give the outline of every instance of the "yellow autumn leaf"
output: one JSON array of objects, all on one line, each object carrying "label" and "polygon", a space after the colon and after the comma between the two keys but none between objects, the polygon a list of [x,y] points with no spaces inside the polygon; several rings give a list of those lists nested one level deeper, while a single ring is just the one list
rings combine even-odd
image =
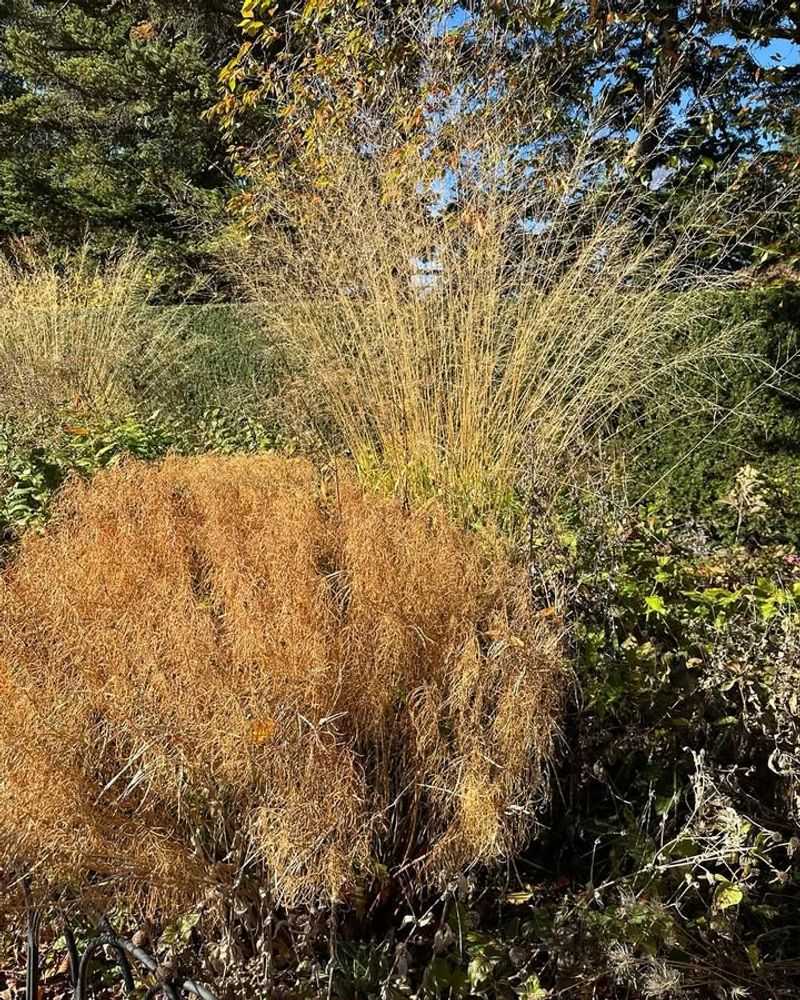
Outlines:
[{"label": "yellow autumn leaf", "polygon": [[250,738],[253,743],[259,745],[269,741],[274,735],[276,728],[275,720],[269,719],[256,719],[251,722],[250,727]]}]

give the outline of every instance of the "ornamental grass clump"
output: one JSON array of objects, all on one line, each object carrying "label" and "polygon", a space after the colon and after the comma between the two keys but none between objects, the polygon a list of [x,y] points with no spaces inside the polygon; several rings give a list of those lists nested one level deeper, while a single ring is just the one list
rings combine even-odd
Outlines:
[{"label": "ornamental grass clump", "polygon": [[283,904],[337,897],[378,871],[409,869],[425,881],[506,857],[520,847],[532,830],[556,731],[564,668],[556,617],[531,608],[526,571],[487,551],[433,506],[412,513],[393,500],[366,492],[349,473],[324,480],[306,460],[265,457],[171,458],[160,464],[132,463],[66,487],[45,533],[27,536],[0,585],[0,869],[33,872],[34,882],[60,891],[109,897],[152,908],[227,898],[253,880]]},{"label": "ornamental grass clump", "polygon": [[0,254],[0,419],[12,419],[20,423],[57,419],[67,412],[90,417],[112,417],[131,412],[142,401],[160,398],[168,384],[179,376],[186,322],[176,309],[157,309],[150,304],[161,277],[152,271],[153,260],[131,243],[100,264],[93,260],[88,244],[58,262],[22,243],[14,246],[15,254]]},{"label": "ornamental grass clump", "polygon": [[[392,143],[365,142],[372,153],[335,146],[322,183],[285,168],[255,173],[251,226],[239,248],[238,277],[262,312],[266,342],[278,344],[297,383],[298,422],[309,421],[327,448],[349,452],[363,477],[415,502],[437,495],[467,524],[510,509],[520,496],[546,507],[568,482],[586,486],[587,474],[622,443],[631,456],[647,442],[648,427],[637,432],[642,413],[658,413],[658,427],[682,414],[713,409],[715,371],[743,329],[735,324],[713,340],[706,335],[715,300],[709,295],[736,286],[731,264],[749,231],[734,218],[729,195],[699,192],[689,205],[657,202],[658,194],[607,176],[597,159],[596,128],[579,137],[561,156],[529,157],[500,124],[474,128],[452,121],[447,128],[458,164],[446,184],[425,162],[398,160]],[[721,218],[729,236],[717,236]]]}]

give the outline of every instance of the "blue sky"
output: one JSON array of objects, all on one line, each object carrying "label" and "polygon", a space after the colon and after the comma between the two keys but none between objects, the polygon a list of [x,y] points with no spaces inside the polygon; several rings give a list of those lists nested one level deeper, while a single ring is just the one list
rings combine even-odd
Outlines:
[{"label": "blue sky", "polygon": [[[786,40],[781,39],[771,42],[765,46],[760,46],[754,43],[751,47],[752,56],[761,66],[768,67],[782,64],[789,66],[798,64],[800,60],[800,46]],[[468,11],[456,4],[449,13],[440,18],[434,29],[437,34],[456,28],[464,24],[468,17]],[[730,44],[734,39],[730,33],[721,33],[714,38],[723,44]]]},{"label": "blue sky", "polygon": [[[782,64],[789,66],[797,65],[800,60],[800,47],[788,41],[780,39],[775,41],[764,47],[752,46],[752,55],[761,66],[768,67]],[[730,35],[725,39],[730,41]]]}]

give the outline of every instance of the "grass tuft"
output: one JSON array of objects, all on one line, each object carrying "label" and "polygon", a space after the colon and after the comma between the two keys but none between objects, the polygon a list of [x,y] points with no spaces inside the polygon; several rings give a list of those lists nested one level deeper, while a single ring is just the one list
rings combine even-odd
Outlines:
[{"label": "grass tuft", "polygon": [[151,273],[152,261],[131,244],[102,266],[92,262],[88,246],[57,263],[21,244],[14,256],[0,256],[0,416],[31,423],[40,418],[51,420],[66,413],[105,417],[126,415],[174,368],[178,357],[182,330],[179,311],[146,307],[151,293],[158,283],[158,276]]},{"label": "grass tuft", "polygon": [[264,457],[170,458],[159,464],[133,462],[65,487],[45,533],[26,535],[0,586],[0,867],[35,869],[38,882],[141,903],[183,905],[242,890],[252,874],[284,903],[336,896],[382,869],[412,869],[423,881],[505,857],[520,846],[533,827],[559,711],[564,663],[557,620],[532,610],[526,571],[501,558],[488,558],[475,537],[454,527],[436,506],[412,513],[395,501],[365,491],[348,473],[323,481],[303,459]]}]

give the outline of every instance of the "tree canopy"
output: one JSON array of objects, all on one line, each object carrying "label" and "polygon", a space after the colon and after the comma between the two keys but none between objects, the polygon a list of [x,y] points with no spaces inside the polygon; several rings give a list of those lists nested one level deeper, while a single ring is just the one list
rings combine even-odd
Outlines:
[{"label": "tree canopy", "polygon": [[[681,117],[689,101],[701,101],[705,114],[697,124],[703,134],[696,139],[699,154],[717,157],[750,152],[796,128],[800,80],[800,8],[794,0],[693,0],[689,2],[604,0],[534,0],[516,3],[397,0],[390,2],[307,0],[303,3],[244,0],[241,25],[246,38],[221,75],[226,90],[217,107],[223,122],[235,132],[241,114],[264,101],[278,102],[280,131],[300,120],[309,132],[321,125],[346,124],[401,77],[409,103],[424,101],[436,79],[425,76],[424,60],[437,48],[449,62],[458,57],[476,73],[510,89],[523,82],[534,52],[539,72],[547,72],[562,97],[584,101],[601,93],[621,111],[621,119],[630,125],[660,109],[663,116]],[[487,40],[491,41],[491,63],[485,62]]]},{"label": "tree canopy", "polygon": [[[797,174],[800,95],[800,7],[795,0],[530,0],[520,2],[421,0],[243,0],[205,0],[196,4],[134,0],[111,4],[90,0],[0,0],[0,237],[45,230],[55,243],[75,243],[89,230],[101,247],[135,235],[184,276],[204,267],[206,248],[201,220],[218,217],[233,195],[246,191],[254,163],[319,164],[321,144],[337,136],[367,148],[387,124],[399,153],[431,153],[431,121],[446,122],[457,94],[482,94],[470,106],[473,112],[502,98],[521,142],[529,125],[556,142],[601,105],[605,112],[604,157],[650,184],[670,178],[672,188],[708,181],[721,163],[762,161],[758,183],[778,187]],[[782,231],[767,255],[786,249],[787,233]]]},{"label": "tree canopy", "polygon": [[[540,134],[542,115],[550,118],[554,138],[560,137],[560,124],[583,120],[592,108],[604,107],[608,158],[640,173],[647,182],[673,174],[683,183],[695,184],[698,175],[771,151],[771,184],[797,165],[786,144],[797,131],[800,96],[800,9],[794,0],[705,0],[640,2],[636,0],[532,0],[517,3],[471,0],[461,3],[396,0],[389,2],[308,0],[304,3],[245,0],[241,25],[246,38],[221,73],[222,93],[215,110],[238,158],[246,160],[255,147],[259,158],[316,157],[321,137],[360,134],[363,143],[379,120],[390,119],[400,144],[417,139],[414,151],[430,145],[430,123],[442,101],[442,79],[475,82],[489,104],[503,94],[522,135],[528,120]],[[530,86],[531,74],[547,81],[546,102]]]}]

